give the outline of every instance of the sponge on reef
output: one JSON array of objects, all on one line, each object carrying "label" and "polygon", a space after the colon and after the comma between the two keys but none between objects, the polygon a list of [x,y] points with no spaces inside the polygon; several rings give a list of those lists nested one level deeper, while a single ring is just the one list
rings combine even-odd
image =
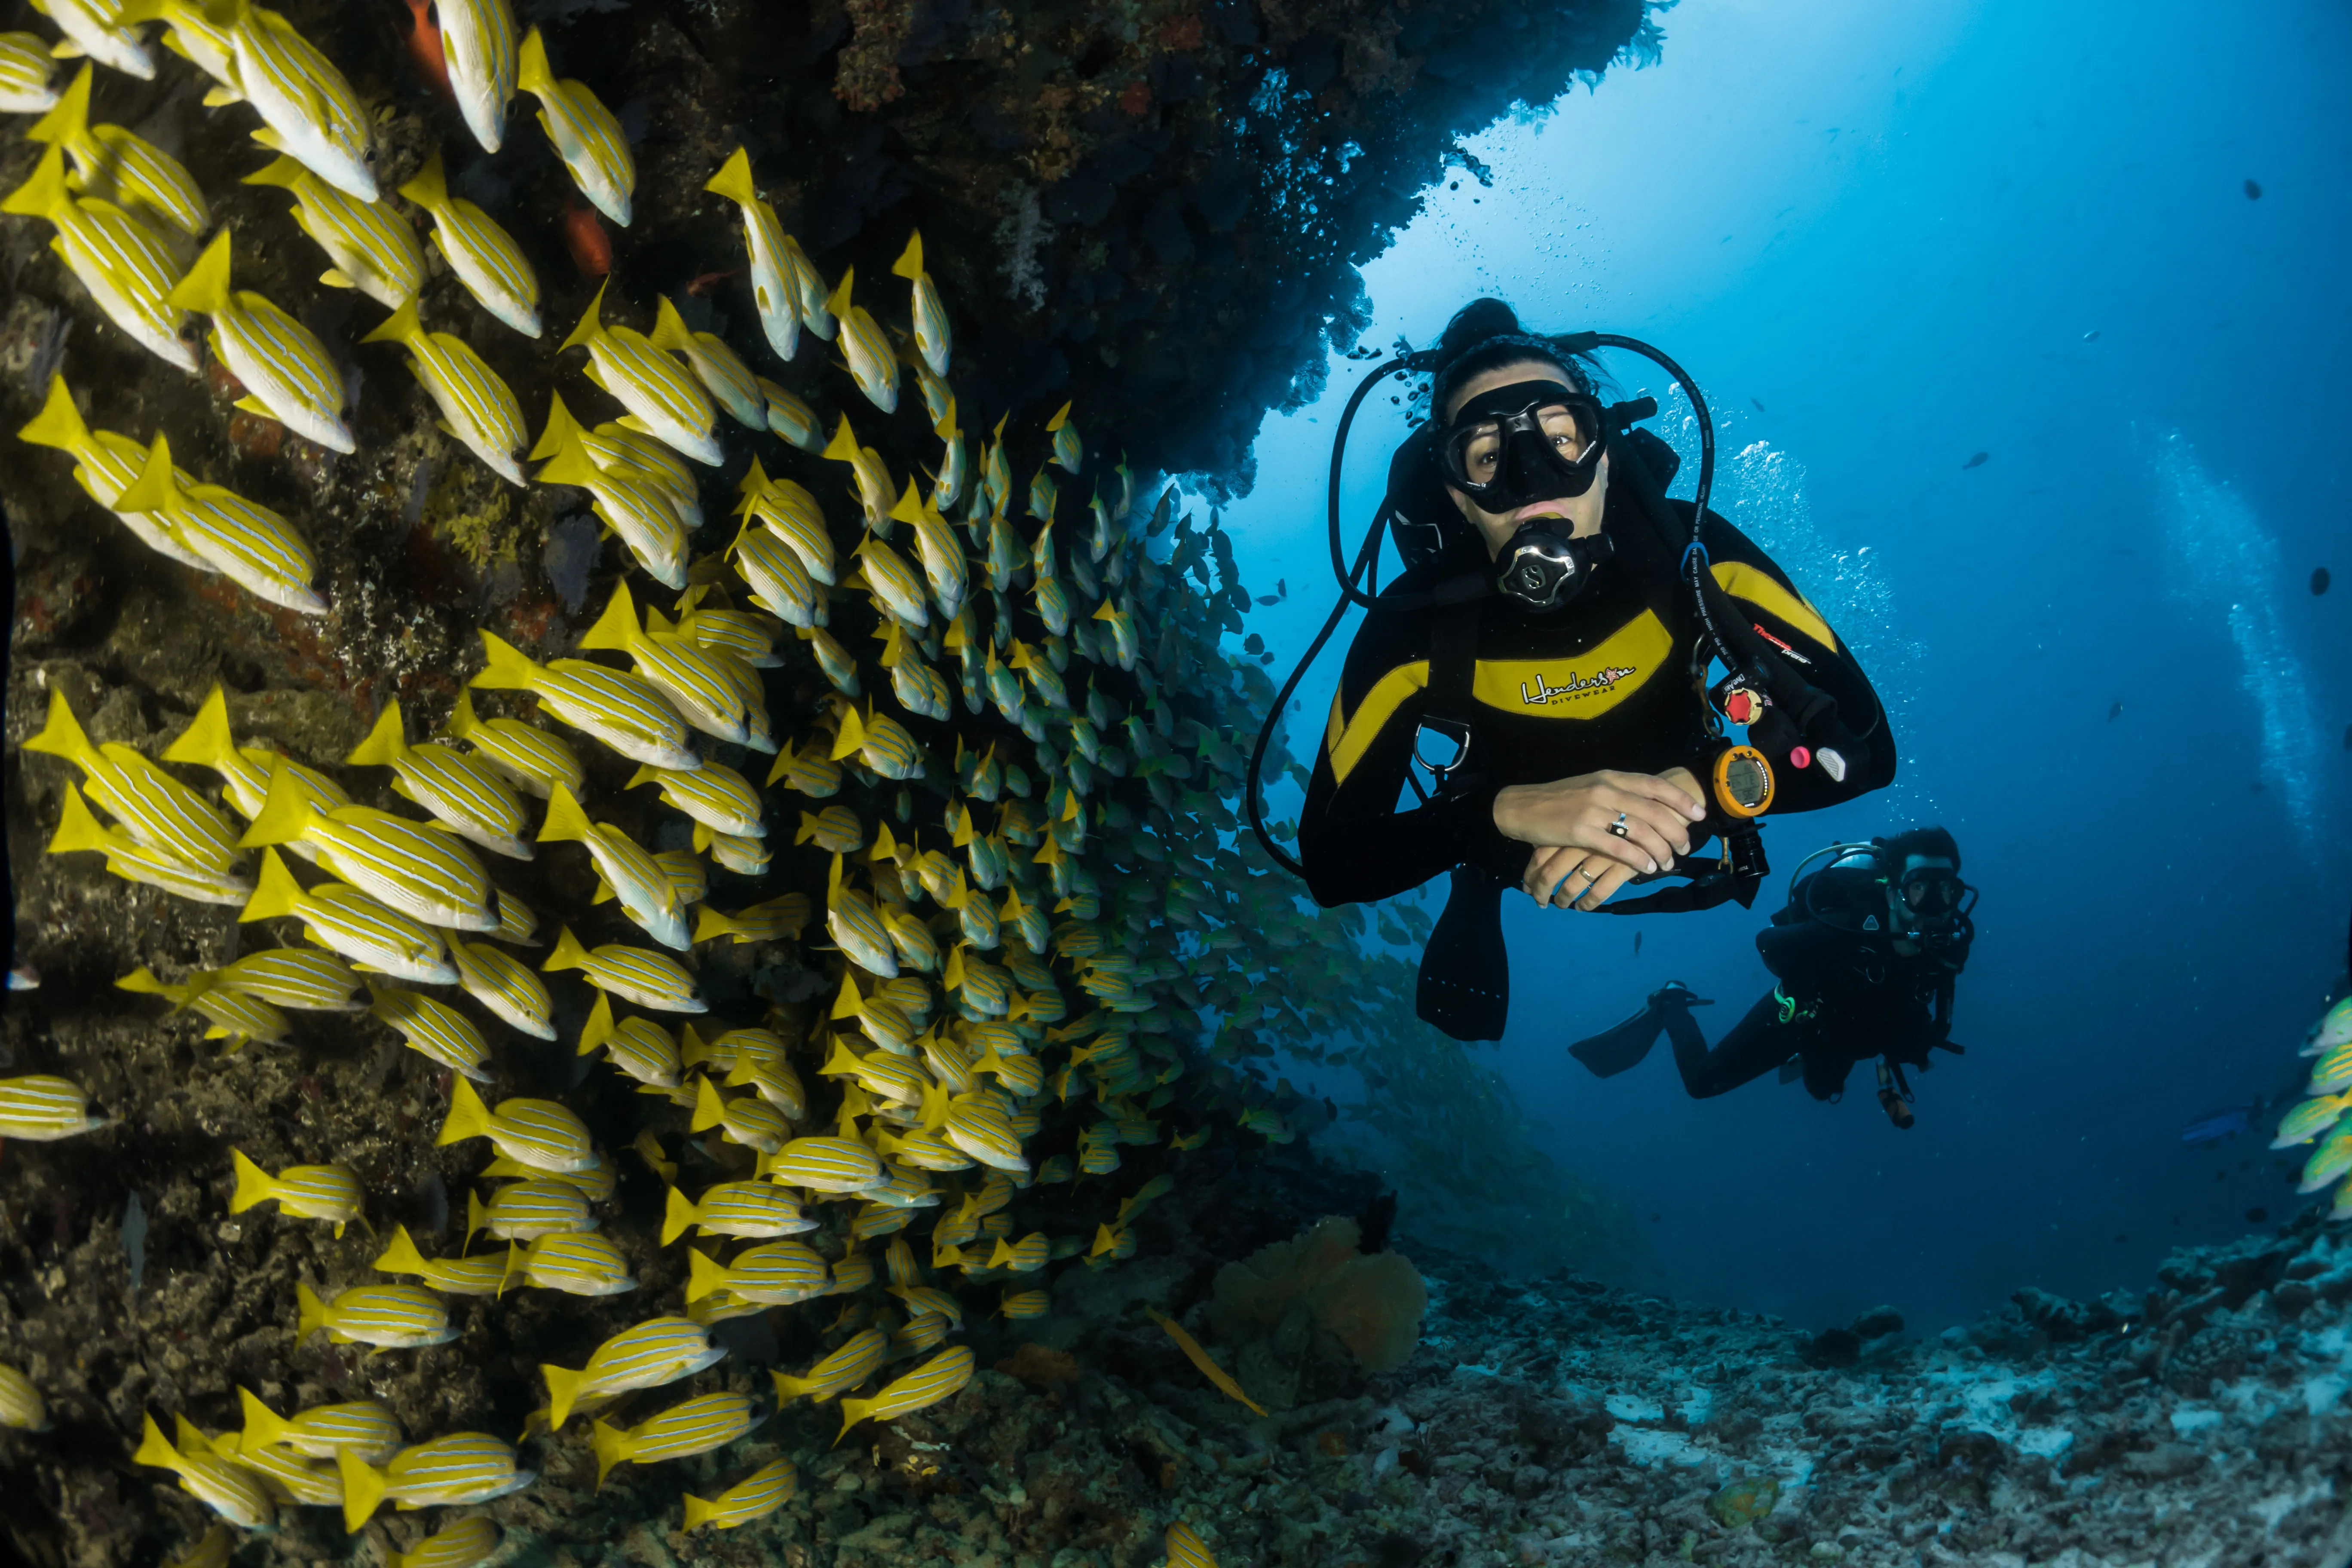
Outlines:
[{"label": "sponge on reef", "polygon": [[1356,1220],[1337,1216],[1325,1219],[1290,1241],[1271,1244],[1242,1261],[1227,1264],[1219,1271],[1208,1313],[1211,1327],[1220,1339],[1234,1344],[1272,1336],[1298,1316],[1307,1320],[1316,1352],[1327,1361],[1351,1359],[1369,1373],[1393,1371],[1409,1359],[1417,1343],[1428,1300],[1425,1284],[1408,1258],[1393,1252],[1363,1255]]}]

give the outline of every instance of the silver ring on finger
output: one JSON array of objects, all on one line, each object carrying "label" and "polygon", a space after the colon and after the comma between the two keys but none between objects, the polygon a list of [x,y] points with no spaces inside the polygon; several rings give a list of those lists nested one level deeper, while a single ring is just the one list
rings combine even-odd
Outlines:
[{"label": "silver ring on finger", "polygon": [[1622,811],[1617,814],[1615,820],[1609,827],[1609,832],[1621,838],[1625,838],[1630,837],[1626,813]]}]

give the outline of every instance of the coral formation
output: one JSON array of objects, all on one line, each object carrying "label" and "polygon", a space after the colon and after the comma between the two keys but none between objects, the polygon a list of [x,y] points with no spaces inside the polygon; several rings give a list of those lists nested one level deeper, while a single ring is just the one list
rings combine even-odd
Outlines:
[{"label": "coral formation", "polygon": [[[1297,1345],[1325,1361],[1347,1359],[1370,1373],[1392,1371],[1408,1360],[1418,1340],[1428,1292],[1411,1262],[1398,1252],[1360,1253],[1358,1223],[1334,1215],[1290,1241],[1274,1243],[1219,1270],[1208,1320],[1219,1340],[1244,1350],[1245,1367],[1258,1341]],[[1281,1406],[1294,1402],[1293,1394],[1273,1396]]]}]

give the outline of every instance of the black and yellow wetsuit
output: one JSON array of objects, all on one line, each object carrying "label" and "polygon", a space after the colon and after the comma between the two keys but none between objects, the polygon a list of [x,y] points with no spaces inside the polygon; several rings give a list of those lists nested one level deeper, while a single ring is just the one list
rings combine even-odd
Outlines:
[{"label": "black and yellow wetsuit", "polygon": [[[1311,893],[1324,906],[1395,896],[1459,865],[1477,866],[1507,883],[1523,877],[1532,851],[1495,828],[1494,795],[1506,785],[1550,782],[1607,769],[1651,774],[1705,764],[1706,739],[1692,657],[1698,631],[1687,590],[1675,581],[1673,560],[1620,488],[1612,487],[1602,524],[1616,549],[1579,598],[1549,616],[1531,615],[1501,596],[1487,596],[1478,613],[1469,750],[1437,798],[1402,809],[1429,686],[1434,610],[1370,611],[1352,644],[1307,793],[1297,840]],[[1717,582],[1761,635],[1780,647],[1808,681],[1835,700],[1846,726],[1867,745],[1868,758],[1835,782],[1820,767],[1780,770],[1773,815],[1826,807],[1885,785],[1895,773],[1896,749],[1876,694],[1848,647],[1773,562],[1727,521],[1710,512],[1702,536]],[[1442,578],[1484,563],[1484,551],[1470,542],[1391,584],[1382,598],[1419,594]],[[1687,529],[1692,503],[1667,502]]]}]

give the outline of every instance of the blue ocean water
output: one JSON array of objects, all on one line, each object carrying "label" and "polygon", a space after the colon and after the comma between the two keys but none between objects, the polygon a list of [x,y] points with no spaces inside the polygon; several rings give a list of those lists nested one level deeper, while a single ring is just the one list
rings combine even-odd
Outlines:
[{"label": "blue ocean water", "polygon": [[[2351,574],[2342,262],[2352,238],[2352,145],[2340,108],[2352,71],[2352,16],[2315,0],[2215,10],[2174,0],[2054,8],[2021,0],[1886,7],[1854,0],[1694,0],[1664,15],[1664,59],[1497,127],[1470,147],[1492,183],[1463,171],[1364,275],[1376,316],[1366,343],[1428,342],[1460,303],[1493,291],[1541,331],[1601,328],[1652,339],[1692,369],[1712,402],[1725,455],[1716,505],[1769,547],[1864,656],[1899,726],[1904,770],[1895,788],[1827,814],[1774,820],[1767,842],[1783,873],[1818,845],[1934,820],[1955,830],[1983,901],[1954,1034],[1969,1050],[1919,1080],[1917,1128],[1892,1130],[1864,1087],[1834,1107],[1767,1080],[1710,1102],[1687,1100],[1663,1048],[1637,1072],[1596,1081],[1562,1053],[1675,976],[1723,1004],[1699,1016],[1718,1035],[1769,982],[1751,946],[1759,910],[1633,921],[1512,908],[1515,1016],[1502,1046],[1484,1047],[1565,1166],[1631,1192],[1650,1245],[1639,1274],[1654,1289],[1827,1324],[1885,1300],[1932,1331],[2033,1284],[2076,1296],[2146,1282],[2167,1249],[2283,1220],[2300,1201],[2264,1126],[2208,1147],[2180,1142],[2184,1122],[2299,1084],[2294,1048],[2341,968],[2352,867],[2352,587],[2312,595],[2314,566]],[[1252,618],[1286,670],[1329,604],[1322,497],[1331,429],[1363,363],[1336,360],[1324,398],[1265,427],[1255,492],[1228,511],[1251,586],[1291,595]],[[1381,395],[1358,424],[1343,515],[1353,537],[1370,518],[1403,413]],[[1294,734],[1318,731],[1340,661],[1336,647],[1302,688]],[[1621,384],[1664,393],[1654,371],[1621,359]]]}]

